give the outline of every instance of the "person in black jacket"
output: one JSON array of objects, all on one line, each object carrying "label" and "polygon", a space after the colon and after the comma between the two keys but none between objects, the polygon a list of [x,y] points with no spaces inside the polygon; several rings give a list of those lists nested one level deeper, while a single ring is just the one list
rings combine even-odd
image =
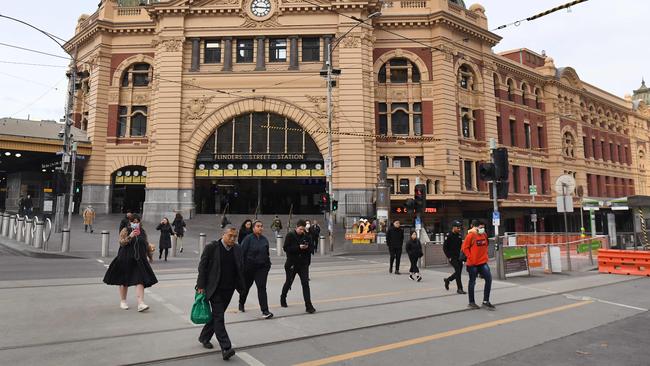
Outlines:
[{"label": "person in black jacket", "polygon": [[467,293],[463,289],[461,278],[463,264],[459,257],[462,244],[462,239],[461,235],[462,223],[456,219],[452,224],[452,229],[448,234],[443,244],[443,250],[449,262],[454,267],[454,273],[444,280],[445,289],[449,291],[449,286],[450,282],[456,280],[458,294],[463,294]]},{"label": "person in black jacket", "polygon": [[164,217],[159,225],[155,228],[160,231],[159,246],[159,259],[161,259],[164,251],[164,260],[167,261],[169,250],[171,247],[171,236],[175,234],[173,228],[170,224],[168,218]]},{"label": "person in black jacket", "polygon": [[308,313],[313,313],[316,311],[311,302],[309,282],[309,264],[313,248],[313,244],[310,237],[305,232],[305,221],[301,219],[296,222],[296,228],[288,233],[285,239],[283,248],[287,256],[285,267],[286,280],[283,286],[280,300],[282,307],[287,307],[286,297],[297,274],[300,278],[305,306]]},{"label": "person in black jacket", "polygon": [[250,219],[246,219],[241,225],[239,230],[237,243],[241,244],[246,236],[252,233],[252,222]]},{"label": "person in black jacket", "polygon": [[264,318],[268,319],[273,317],[273,313],[269,311],[266,286],[271,264],[269,248],[269,242],[266,237],[262,235],[263,229],[263,225],[261,221],[257,220],[253,223],[253,234],[246,236],[241,244],[243,258],[244,268],[245,292],[240,293],[239,302],[239,311],[245,312],[245,303],[249,292],[253,282],[256,284],[259,304]]},{"label": "person in black jacket", "polygon": [[398,275],[400,274],[399,270],[402,251],[403,242],[404,238],[404,233],[402,228],[400,228],[400,221],[396,219],[393,221],[393,225],[388,229],[386,236],[387,245],[389,250],[390,256],[390,262],[389,273],[393,273],[393,264],[395,261],[395,274]]},{"label": "person in black jacket", "polygon": [[418,282],[422,280],[417,263],[418,259],[423,256],[423,252],[421,244],[417,236],[417,232],[413,231],[410,236],[410,240],[406,244],[405,248],[410,260],[411,265],[409,278]]},{"label": "person in black jacket", "polygon": [[172,223],[173,230],[177,240],[177,247],[179,248],[179,252],[182,253],[183,251],[183,240],[184,234],[186,230],[186,224],[181,213],[176,213],[175,217]]},{"label": "person in black jacket", "polygon": [[228,306],[236,288],[240,293],[244,291],[243,261],[241,248],[236,244],[237,232],[235,227],[229,225],[224,228],[222,238],[207,245],[202,253],[198,269],[198,275],[195,289],[199,293],[204,293],[206,298],[210,302],[212,314],[212,321],[204,325],[198,340],[206,349],[212,349],[213,345],[209,342],[214,334],[216,336],[222,351],[222,357],[225,361],[232,357],[235,353],[225,327],[224,313]]}]

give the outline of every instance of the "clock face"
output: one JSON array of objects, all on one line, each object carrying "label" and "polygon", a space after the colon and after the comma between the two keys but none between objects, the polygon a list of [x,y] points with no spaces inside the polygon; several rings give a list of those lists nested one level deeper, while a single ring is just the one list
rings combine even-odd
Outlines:
[{"label": "clock face", "polygon": [[271,4],[270,0],[253,0],[251,3],[251,11],[255,16],[259,17],[263,17],[269,14],[271,10]]}]

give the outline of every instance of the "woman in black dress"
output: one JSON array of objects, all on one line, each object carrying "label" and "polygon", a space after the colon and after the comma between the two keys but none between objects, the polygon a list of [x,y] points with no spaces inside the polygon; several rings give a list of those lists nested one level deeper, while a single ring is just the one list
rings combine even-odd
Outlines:
[{"label": "woman in black dress", "polygon": [[164,251],[164,260],[167,261],[168,253],[171,246],[171,236],[174,235],[174,231],[167,218],[165,216],[160,224],[155,229],[160,231],[159,248],[159,259],[161,259]]},{"label": "woman in black dress", "polygon": [[184,220],[182,215],[180,213],[176,213],[174,221],[172,223],[173,230],[175,235],[177,239],[177,247],[179,248],[179,252],[182,253],[183,251],[183,239],[184,233],[186,229],[186,224]]},{"label": "woman in black dress", "polygon": [[103,280],[106,284],[119,286],[120,300],[120,308],[125,310],[129,309],[126,300],[128,287],[135,286],[139,313],[146,310],[150,307],[144,303],[144,289],[153,285],[158,282],[149,262],[153,260],[150,252],[146,233],[141,227],[141,220],[139,215],[134,215],[133,219],[129,226],[123,229],[120,233],[120,247],[117,255],[111,263],[105,275]]},{"label": "woman in black dress", "polygon": [[246,219],[242,224],[239,231],[238,236],[238,244],[242,243],[245,237],[253,232],[252,227],[252,222],[250,219]]},{"label": "woman in black dress", "polygon": [[419,282],[422,280],[419,269],[417,265],[418,259],[423,256],[423,252],[421,244],[417,237],[417,233],[415,231],[410,234],[410,240],[406,244],[405,248],[409,257],[411,265],[409,279]]}]

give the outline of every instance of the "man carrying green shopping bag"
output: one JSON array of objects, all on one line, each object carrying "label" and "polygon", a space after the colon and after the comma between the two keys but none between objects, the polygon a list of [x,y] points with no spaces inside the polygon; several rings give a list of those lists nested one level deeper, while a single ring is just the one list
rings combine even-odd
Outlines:
[{"label": "man carrying green shopping bag", "polygon": [[224,314],[236,288],[240,293],[245,289],[244,282],[242,253],[240,247],[236,244],[237,232],[235,227],[231,225],[225,225],[221,239],[212,242],[206,246],[202,254],[198,268],[198,276],[196,286],[197,293],[202,294],[209,300],[212,312],[212,321],[207,322],[203,328],[198,340],[206,348],[210,349],[214,347],[210,341],[213,335],[216,336],[222,351],[223,360],[227,360],[235,354],[225,327]]}]

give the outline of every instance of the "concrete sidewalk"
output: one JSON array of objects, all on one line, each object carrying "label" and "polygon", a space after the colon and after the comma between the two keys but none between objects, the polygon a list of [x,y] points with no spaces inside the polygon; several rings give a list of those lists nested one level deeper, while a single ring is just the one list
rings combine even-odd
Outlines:
[{"label": "concrete sidewalk", "polygon": [[[167,269],[157,265],[159,284],[147,290],[146,301],[152,308],[146,313],[136,313],[134,295],[130,293],[128,299],[131,307],[128,311],[120,310],[116,288],[104,285],[99,278],[51,279],[0,282],[0,316],[4,321],[3,336],[0,340],[0,357],[6,364],[25,365],[31,364],[48,365],[111,365],[144,362],[208,353],[197,341],[200,327],[189,323],[189,312],[192,303],[196,276],[194,265],[185,269]],[[261,320],[254,286],[250,293],[246,314],[236,311],[237,293],[226,316],[229,333],[236,347],[250,347],[419,318],[438,316],[465,311],[468,298],[443,289],[442,279],[448,275],[448,269],[422,271],[425,280],[419,283],[409,281],[407,276],[390,275],[382,258],[346,258],[314,263],[310,272],[313,301],[318,313],[311,315],[305,313],[299,284],[295,283],[288,299],[289,309],[280,308],[278,302],[284,272],[280,261],[275,261],[269,277],[268,290],[271,310],[277,316],[269,320]],[[517,283],[494,281],[492,298],[495,305],[577,291],[587,288],[634,280],[650,281],[644,278],[593,274],[574,276],[551,275],[542,279],[517,278]],[[478,281],[477,294],[482,288],[482,281]]]}]

